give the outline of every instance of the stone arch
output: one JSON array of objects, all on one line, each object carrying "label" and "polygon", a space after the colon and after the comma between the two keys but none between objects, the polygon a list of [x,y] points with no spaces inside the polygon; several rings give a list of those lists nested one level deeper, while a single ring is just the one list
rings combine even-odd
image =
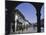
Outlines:
[{"label": "stone arch", "polygon": [[[10,33],[10,26],[11,26],[11,23],[14,17],[13,17],[13,14],[12,14],[13,12],[12,12],[14,10],[14,8],[16,8],[16,6],[18,6],[20,4],[24,2],[20,2],[20,3],[19,2],[10,2],[10,1],[6,1],[6,7],[8,9],[8,12],[7,13],[9,14],[6,16],[7,18],[6,18],[6,23],[7,25],[6,25],[6,34],[9,34]],[[31,3],[36,9],[37,10],[37,13],[38,14],[37,17],[39,17],[39,14],[38,13],[39,13],[40,10],[43,4],[43,3],[36,3],[36,2],[31,2]],[[41,19],[37,20],[37,27],[38,27],[38,32],[40,32],[40,23],[39,23],[40,21],[39,21]],[[14,23],[14,21],[13,22]],[[7,23],[7,22],[9,22]],[[29,3],[30,3],[30,2]],[[40,7],[39,6],[40,6]],[[12,16],[11,16],[12,15]],[[37,18],[38,19],[38,18]],[[8,32],[7,31],[8,31]]]}]

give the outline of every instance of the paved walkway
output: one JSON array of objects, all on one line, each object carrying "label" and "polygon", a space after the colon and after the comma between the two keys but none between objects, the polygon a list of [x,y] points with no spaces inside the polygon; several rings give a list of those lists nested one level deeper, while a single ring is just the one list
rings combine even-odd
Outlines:
[{"label": "paved walkway", "polygon": [[[21,30],[20,33],[21,34],[26,34],[31,33],[36,33],[37,31],[37,27],[33,28],[34,27],[30,27],[26,30],[25,28],[23,31],[23,33],[22,32]],[[41,32],[45,32],[43,31],[44,29],[42,26],[41,28]],[[11,33],[10,35],[16,35],[14,34],[19,35],[15,33],[13,33],[15,34]]]},{"label": "paved walkway", "polygon": [[[33,33],[37,32],[37,28],[35,26],[35,30],[33,27],[29,27],[28,29],[24,29],[22,33],[22,31],[19,31],[21,35],[22,34]],[[17,33],[12,34],[14,33],[9,34],[12,35],[16,34]]]}]

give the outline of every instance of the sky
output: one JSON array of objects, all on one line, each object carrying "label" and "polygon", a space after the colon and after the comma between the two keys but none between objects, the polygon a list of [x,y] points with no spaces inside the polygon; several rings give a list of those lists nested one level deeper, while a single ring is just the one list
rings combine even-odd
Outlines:
[{"label": "sky", "polygon": [[[31,4],[27,3],[22,3],[15,8],[20,10],[19,11],[25,16],[25,20],[26,19],[31,23],[36,23],[37,21],[36,11],[35,7]],[[41,14],[41,19],[43,19],[44,13],[43,15],[44,9],[43,11],[44,7],[42,5],[41,12],[42,16]]]}]

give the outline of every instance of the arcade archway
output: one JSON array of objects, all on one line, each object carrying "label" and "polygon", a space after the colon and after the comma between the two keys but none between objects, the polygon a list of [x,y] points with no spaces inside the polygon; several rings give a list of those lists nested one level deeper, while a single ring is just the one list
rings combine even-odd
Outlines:
[{"label": "arcade archway", "polygon": [[[7,23],[6,28],[6,32],[9,33],[10,31],[11,22],[15,23],[14,18],[14,13],[13,15],[14,11],[13,13],[14,9],[15,8],[20,4],[25,2],[16,2],[18,1],[14,2],[6,1],[6,8],[9,10],[5,13],[9,13],[7,14],[6,15],[6,25]],[[41,28],[40,30],[41,27],[40,20],[40,15],[41,15],[40,11],[43,4],[44,3],[40,3],[30,2],[26,2],[24,3],[29,3],[33,5],[36,9],[36,13],[37,19],[37,30],[38,28],[37,32],[41,32]],[[12,15],[12,16],[11,17],[11,15]]]}]

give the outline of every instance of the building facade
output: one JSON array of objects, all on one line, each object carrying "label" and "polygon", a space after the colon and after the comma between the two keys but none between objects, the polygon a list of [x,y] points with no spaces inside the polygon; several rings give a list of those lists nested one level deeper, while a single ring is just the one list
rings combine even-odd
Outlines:
[{"label": "building facade", "polygon": [[[26,30],[28,25],[30,24],[26,20],[23,14],[19,10],[15,10],[15,15],[14,16],[15,16],[15,26],[14,29],[12,29],[12,27],[14,25],[14,23],[11,24],[11,32],[13,32],[13,30],[14,30],[14,32],[19,32],[19,31],[23,31],[26,28]],[[14,29],[15,29],[15,30]]]}]

